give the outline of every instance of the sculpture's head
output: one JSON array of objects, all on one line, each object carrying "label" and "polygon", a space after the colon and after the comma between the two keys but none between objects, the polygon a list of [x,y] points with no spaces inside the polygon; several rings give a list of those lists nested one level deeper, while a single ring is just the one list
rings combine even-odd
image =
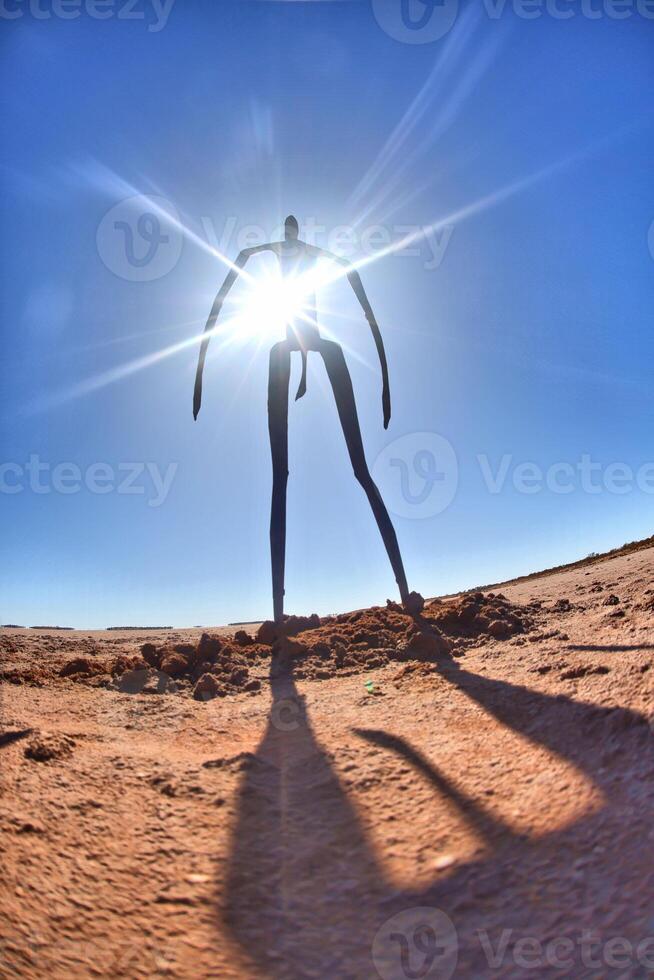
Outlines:
[{"label": "sculpture's head", "polygon": [[298,238],[299,228],[297,220],[293,215],[288,215],[285,220],[285,236],[286,240],[295,240]]}]

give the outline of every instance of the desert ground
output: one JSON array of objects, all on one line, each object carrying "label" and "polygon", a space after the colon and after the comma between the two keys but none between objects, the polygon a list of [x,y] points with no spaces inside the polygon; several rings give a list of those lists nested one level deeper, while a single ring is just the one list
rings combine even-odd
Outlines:
[{"label": "desert ground", "polygon": [[267,624],[228,629],[106,632],[2,628],[0,763],[0,977],[338,978],[643,977],[654,974],[654,548],[651,541],[572,566],[471,593],[427,601],[423,615],[411,618],[393,604],[324,619],[290,619],[282,636]]}]

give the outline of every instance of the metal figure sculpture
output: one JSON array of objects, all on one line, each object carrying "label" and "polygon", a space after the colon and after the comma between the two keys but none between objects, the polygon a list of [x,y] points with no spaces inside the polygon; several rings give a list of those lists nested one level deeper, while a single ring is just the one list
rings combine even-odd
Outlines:
[{"label": "metal figure sculpture", "polygon": [[[333,391],[354,474],[366,493],[378,526],[405,606],[415,612],[416,600],[421,601],[417,593],[409,593],[404,569],[395,531],[381,496],[371,476],[366,462],[351,379],[341,346],[321,337],[317,324],[315,292],[310,291],[303,301],[302,315],[288,321],[286,339],[274,345],[270,353],[268,400],[269,429],[273,472],[273,481],[270,532],[274,617],[279,623],[283,618],[286,524],[286,502],[288,471],[288,396],[291,352],[299,351],[302,359],[301,379],[295,398],[300,399],[306,391],[307,353],[315,350],[322,356]],[[347,277],[359,301],[372,332],[381,364],[383,423],[387,429],[391,413],[387,363],[381,334],[358,273],[346,260],[318,247],[307,244],[298,238],[299,229],[296,217],[288,216],[285,222],[285,240],[255,246],[241,251],[218,292],[208,319],[200,350],[195,383],[193,413],[196,420],[201,404],[203,371],[208,345],[226,296],[250,257],[260,252],[271,251],[278,257],[284,280],[310,276],[319,258],[326,258],[347,268]]]}]

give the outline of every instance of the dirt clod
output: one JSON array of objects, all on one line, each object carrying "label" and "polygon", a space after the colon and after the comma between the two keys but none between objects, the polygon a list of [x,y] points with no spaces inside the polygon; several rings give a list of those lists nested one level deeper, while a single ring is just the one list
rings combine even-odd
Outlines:
[{"label": "dirt clod", "polygon": [[197,700],[207,701],[220,696],[224,695],[224,691],[221,687],[216,677],[209,673],[204,673],[197,682],[193,690],[193,697]]},{"label": "dirt clod", "polygon": [[75,743],[73,739],[63,734],[39,734],[32,737],[24,748],[24,754],[26,758],[39,762],[47,762],[67,757],[72,753]]}]

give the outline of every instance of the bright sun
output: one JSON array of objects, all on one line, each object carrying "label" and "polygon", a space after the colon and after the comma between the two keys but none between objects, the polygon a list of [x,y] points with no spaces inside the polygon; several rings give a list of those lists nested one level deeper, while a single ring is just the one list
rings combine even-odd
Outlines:
[{"label": "bright sun", "polygon": [[315,288],[313,277],[302,276],[294,278],[284,277],[279,273],[269,272],[266,276],[247,282],[244,286],[242,298],[235,304],[233,328],[245,338],[269,336],[278,336],[283,333],[288,323],[303,316],[307,316],[310,297]]}]

